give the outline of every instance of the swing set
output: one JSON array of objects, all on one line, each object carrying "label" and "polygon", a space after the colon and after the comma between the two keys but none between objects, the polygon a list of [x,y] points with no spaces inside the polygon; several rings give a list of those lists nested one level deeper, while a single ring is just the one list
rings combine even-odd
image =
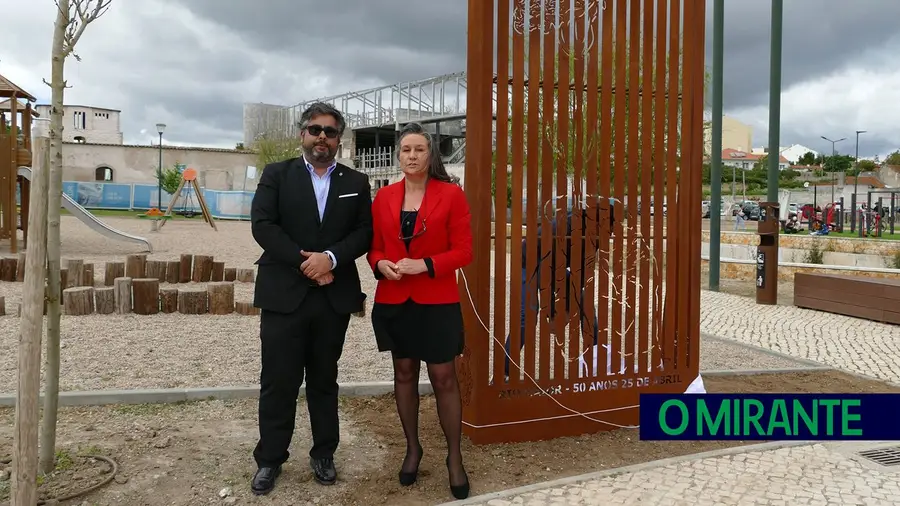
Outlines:
[{"label": "swing set", "polygon": [[[217,227],[207,205],[197,181],[197,173],[195,169],[191,168],[187,168],[183,172],[181,181],[169,203],[168,208],[161,218],[158,229],[161,229],[171,216],[174,208],[180,197],[184,198],[183,210],[177,213],[189,217],[193,217],[193,196],[196,195],[203,218],[213,229],[217,231]],[[186,195],[182,196],[185,185],[189,185],[192,191]],[[189,210],[187,203],[189,198],[191,201],[191,206]]]}]

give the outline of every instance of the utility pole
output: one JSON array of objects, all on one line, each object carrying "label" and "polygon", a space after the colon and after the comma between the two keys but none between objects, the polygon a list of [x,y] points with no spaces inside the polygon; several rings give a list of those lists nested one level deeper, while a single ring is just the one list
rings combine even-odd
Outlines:
[{"label": "utility pole", "polygon": [[713,18],[713,49],[712,94],[711,173],[710,214],[709,284],[709,290],[719,292],[720,276],[721,209],[722,154],[723,104],[723,59],[724,37],[724,0],[715,0]]},{"label": "utility pole", "polygon": [[830,170],[832,174],[831,197],[831,202],[833,205],[834,201],[835,177],[834,175],[836,150],[835,147],[836,143],[847,139],[845,138],[838,139],[836,140],[832,140],[822,135],[821,138],[827,141],[832,143],[832,156],[830,162]]},{"label": "utility pole", "polygon": [[767,201],[772,202],[778,202],[778,193],[780,150],[780,115],[782,80],[782,43],[783,21],[783,0],[772,0],[770,58],[769,113],[769,145],[767,189]]},{"label": "utility pole", "polygon": [[[866,131],[856,130],[856,145],[855,164],[856,172],[854,180],[854,195],[856,195],[858,191],[858,178],[860,174],[859,169],[859,137],[861,133],[866,133]],[[855,210],[852,211],[855,212]]]}]

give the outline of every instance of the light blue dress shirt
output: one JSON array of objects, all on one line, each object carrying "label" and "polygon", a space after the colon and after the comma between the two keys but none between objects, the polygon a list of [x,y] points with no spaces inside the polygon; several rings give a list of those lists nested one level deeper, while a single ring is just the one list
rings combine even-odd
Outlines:
[{"label": "light blue dress shirt", "polygon": [[[328,195],[330,188],[331,180],[331,176],[336,167],[337,162],[333,161],[324,174],[320,176],[316,173],[315,169],[311,163],[303,156],[304,162],[310,175],[317,204],[320,221],[323,219]],[[331,260],[333,270],[337,265],[337,259],[330,250],[323,251]]]}]

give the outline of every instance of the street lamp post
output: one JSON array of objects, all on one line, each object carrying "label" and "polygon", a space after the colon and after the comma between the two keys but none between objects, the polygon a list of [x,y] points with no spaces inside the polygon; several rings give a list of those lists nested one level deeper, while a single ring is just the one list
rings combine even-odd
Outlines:
[{"label": "street lamp post", "polygon": [[166,125],[163,123],[157,123],[156,126],[159,136],[159,161],[157,177],[158,187],[158,207],[161,211],[161,191],[162,169],[162,138]]},{"label": "street lamp post", "polygon": [[832,154],[831,163],[832,167],[831,171],[832,173],[831,198],[831,202],[834,203],[834,189],[835,185],[834,168],[834,159],[836,155],[835,144],[841,141],[846,140],[846,138],[843,138],[835,140],[831,140],[824,136],[821,136],[821,138],[827,141],[832,143]]},{"label": "street lamp post", "polygon": [[[856,172],[854,182],[854,195],[856,195],[858,190],[858,179],[860,174],[859,167],[859,135],[867,132],[858,130],[856,132],[856,147],[855,164]],[[855,210],[852,211],[855,212]]]}]

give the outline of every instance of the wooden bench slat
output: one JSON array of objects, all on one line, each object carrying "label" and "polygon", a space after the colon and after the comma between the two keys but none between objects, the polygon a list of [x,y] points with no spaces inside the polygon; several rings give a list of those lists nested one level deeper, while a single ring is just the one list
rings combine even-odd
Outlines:
[{"label": "wooden bench slat", "polygon": [[863,296],[846,292],[841,290],[832,288],[828,289],[824,289],[811,286],[802,286],[794,286],[794,294],[802,297],[812,299],[840,302],[847,305],[863,307],[869,307],[881,310],[896,310],[900,305],[900,301],[889,299],[877,294],[867,295]]},{"label": "wooden bench slat", "polygon": [[887,323],[900,324],[900,280],[831,274],[796,273],[794,283],[794,306]]},{"label": "wooden bench slat", "polygon": [[803,308],[816,310],[877,321],[881,321],[884,311],[870,307],[858,306],[850,306],[841,302],[818,299],[813,299],[795,295],[794,301],[796,306]]},{"label": "wooden bench slat", "polygon": [[837,286],[843,292],[866,296],[878,293],[883,297],[894,298],[900,294],[900,281],[896,284],[879,282],[883,281],[877,278],[855,277],[840,277],[829,275],[823,275],[803,273],[799,273],[795,275],[795,285],[815,287],[825,289],[833,289]]}]

